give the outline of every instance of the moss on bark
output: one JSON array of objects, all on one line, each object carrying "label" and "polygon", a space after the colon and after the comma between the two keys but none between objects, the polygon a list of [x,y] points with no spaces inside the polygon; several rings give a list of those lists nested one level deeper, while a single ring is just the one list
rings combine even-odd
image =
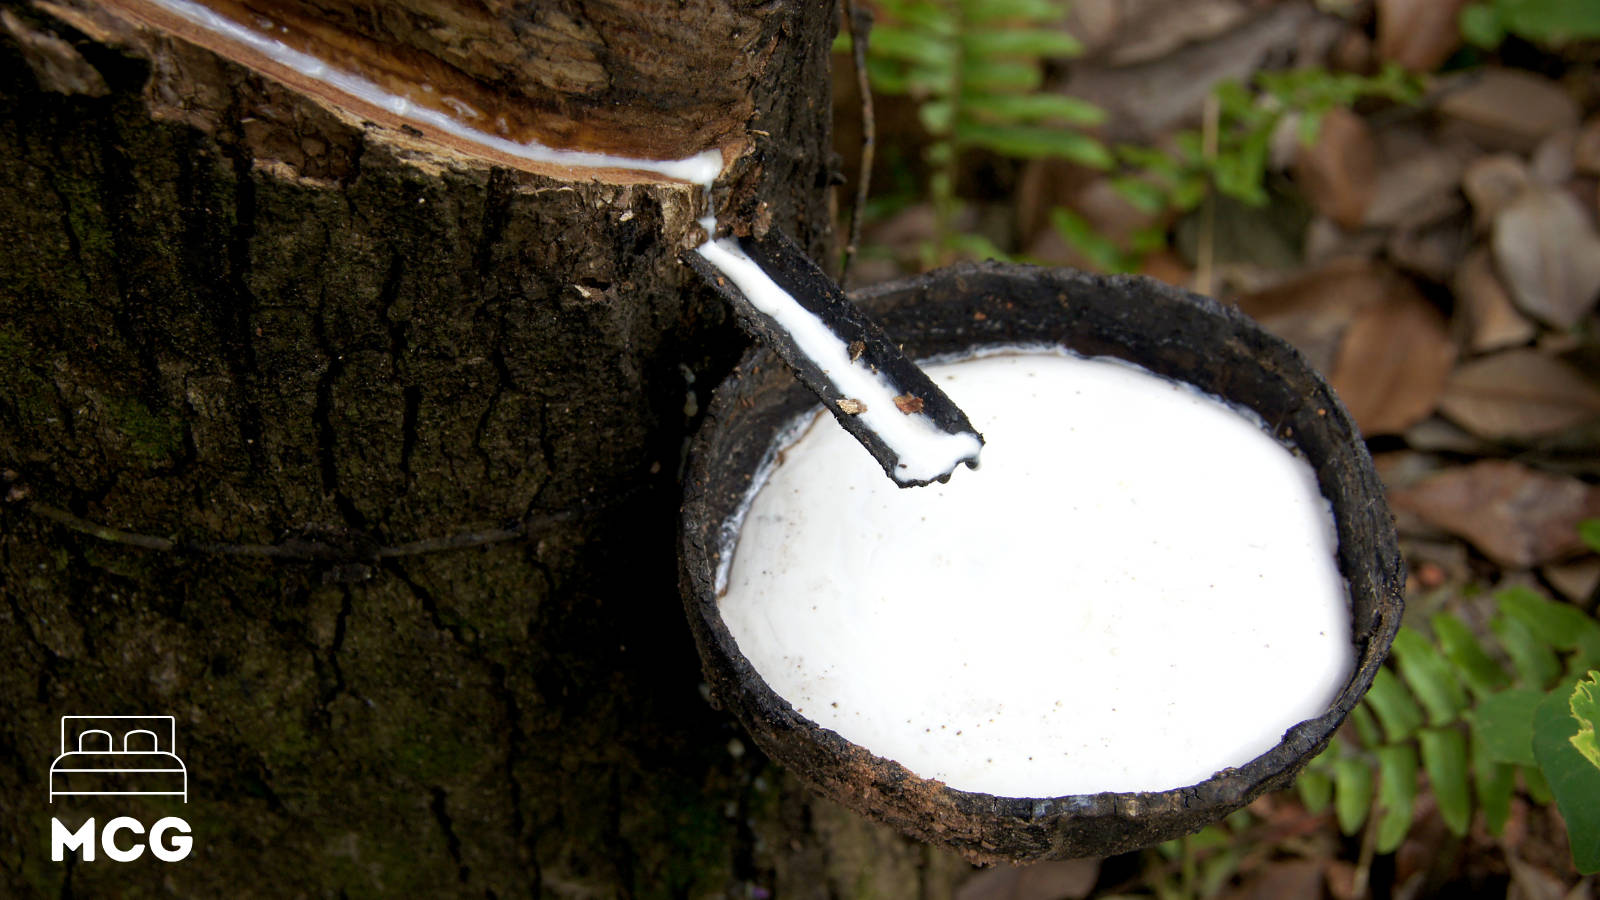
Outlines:
[{"label": "moss on bark", "polygon": [[[120,43],[24,6],[25,24],[64,39],[111,89],[101,96],[56,93],[38,79],[20,42],[0,40],[0,295],[0,617],[9,664],[0,670],[0,894],[105,896],[720,895],[740,881],[770,881],[784,864],[757,846],[756,831],[814,843],[806,820],[783,825],[756,800],[777,776],[757,754],[730,756],[736,726],[707,705],[676,595],[677,474],[696,392],[715,384],[744,345],[721,305],[675,258],[692,216],[687,188],[565,183],[484,166],[428,163],[249,72],[174,42]],[[61,714],[173,714],[189,775],[195,854],[183,864],[52,864],[46,781]],[[740,164],[740,204],[759,205],[815,252],[828,240],[827,55],[833,12],[824,4],[792,4],[767,13],[781,50],[750,87],[761,150]],[[77,809],[153,819],[169,805],[124,798]],[[176,102],[171,67],[208,74]],[[464,536],[484,542],[451,550],[437,541]]]}]

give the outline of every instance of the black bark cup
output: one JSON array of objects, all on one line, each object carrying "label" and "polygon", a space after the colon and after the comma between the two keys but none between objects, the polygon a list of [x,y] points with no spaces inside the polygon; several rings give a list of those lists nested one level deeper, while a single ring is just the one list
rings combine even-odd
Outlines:
[{"label": "black bark cup", "polygon": [[[1347,582],[1356,665],[1348,681],[1323,714],[1291,727],[1277,746],[1241,766],[1222,770],[1195,785],[1159,792],[1119,792],[1032,798],[1006,797],[963,791],[918,776],[803,717],[772,690],[742,654],[719,614],[715,579],[724,554],[732,552],[735,519],[754,476],[772,456],[779,431],[817,402],[768,349],[755,348],[716,391],[691,449],[686,476],[680,551],[682,595],[714,699],[738,718],[762,750],[826,797],[921,840],[950,847],[975,862],[1020,862],[1110,855],[1160,843],[1214,823],[1264,793],[1289,786],[1365,694],[1388,651],[1401,619],[1405,570],[1383,490],[1358,430],[1327,384],[1297,351],[1232,308],[1142,277],[1095,277],[1070,270],[970,263],[860,291],[851,297],[915,358],[957,355],[988,346],[1057,344],[1087,357],[1116,357],[1257,411],[1280,442],[1310,463],[1335,514],[1339,568]],[[1183,453],[1184,435],[1173,435],[1172,452]],[[1038,652],[1037,637],[1027,637],[1027,652]]]},{"label": "black bark cup", "polygon": [[[786,236],[775,230],[763,238],[741,237],[738,243],[747,256],[803,308],[819,318],[826,327],[845,344],[855,346],[862,364],[881,374],[900,391],[920,399],[923,404],[920,414],[927,416],[939,430],[952,434],[970,433],[983,440],[961,409],[906,355],[884,329],[850,301],[842,290]],[[787,331],[753,305],[733,282],[697,253],[685,253],[683,259],[729,302],[744,331],[764,342],[847,431],[877,460],[887,476],[903,489],[930,484],[925,478],[902,481],[895,475],[899,455],[857,416],[844,412],[839,401],[846,400],[819,365],[804,354]],[[945,473],[934,481],[946,482],[952,473]]]}]

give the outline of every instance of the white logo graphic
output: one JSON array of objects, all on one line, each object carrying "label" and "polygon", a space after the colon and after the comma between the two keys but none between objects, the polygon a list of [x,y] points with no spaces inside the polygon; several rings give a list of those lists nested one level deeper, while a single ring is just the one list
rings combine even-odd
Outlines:
[{"label": "white logo graphic", "polygon": [[175,724],[173,716],[63,716],[61,720],[61,753],[52,764],[50,774],[50,803],[60,796],[164,795],[180,797],[187,804],[187,770],[175,752]]}]

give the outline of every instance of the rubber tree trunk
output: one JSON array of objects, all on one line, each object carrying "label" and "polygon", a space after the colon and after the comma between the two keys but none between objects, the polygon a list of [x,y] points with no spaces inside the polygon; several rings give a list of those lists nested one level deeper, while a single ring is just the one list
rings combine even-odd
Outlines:
[{"label": "rubber tree trunk", "polygon": [[[432,150],[411,132],[340,114],[273,80],[181,40],[129,25],[89,1],[0,8],[0,624],[7,661],[0,673],[0,892],[10,896],[720,895],[755,883],[798,896],[880,885],[910,890],[949,863],[810,800],[739,741],[739,729],[707,703],[677,596],[674,554],[682,447],[703,399],[744,345],[725,309],[676,258],[692,241],[695,190],[679,184],[619,185],[548,178]],[[556,4],[567,33],[606,38],[659,18],[651,62],[682,93],[736,68],[744,116],[731,134],[701,116],[695,126],[748,144],[718,196],[821,254],[829,243],[828,47],[836,13],[825,3],[741,5],[721,1],[690,9],[654,4]],[[60,715],[172,714],[189,779],[189,803],[135,797],[46,802]],[[51,816],[180,814],[194,827],[195,852],[183,863],[53,863],[48,856]],[[607,128],[626,134],[628,95],[647,133],[666,104],[631,87],[610,100]],[[674,29],[709,37],[689,49],[669,39]],[[600,67],[646,67],[599,54]]]}]

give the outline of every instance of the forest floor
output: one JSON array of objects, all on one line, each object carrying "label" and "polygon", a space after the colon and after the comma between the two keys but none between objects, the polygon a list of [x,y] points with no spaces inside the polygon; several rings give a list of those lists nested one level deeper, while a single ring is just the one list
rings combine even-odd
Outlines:
[{"label": "forest floor", "polygon": [[[1600,557],[1580,537],[1580,523],[1600,516],[1600,143],[1600,41],[1532,40],[1514,33],[1488,50],[1465,42],[1455,20],[1466,2],[1267,2],[1263,0],[1075,0],[1063,27],[1083,44],[1081,55],[1047,68],[1043,90],[1088,99],[1109,113],[1088,131],[1107,141],[1159,148],[1217,125],[1214,87],[1227,80],[1248,84],[1257,72],[1306,68],[1370,76],[1393,62],[1412,72],[1419,92],[1408,102],[1368,98],[1327,110],[1310,144],[1287,126],[1275,130],[1262,163],[1264,202],[1244,203],[1213,190],[1189,211],[1143,207],[1118,189],[1116,173],[1059,159],[1010,157],[980,150],[964,154],[953,206],[932,199],[919,149],[929,142],[914,95],[875,93],[876,163],[859,251],[845,276],[852,287],[896,277],[964,256],[940,231],[952,227],[1017,260],[1094,269],[1112,263],[1233,303],[1300,349],[1331,381],[1363,431],[1390,496],[1410,572],[1406,624],[1426,634],[1440,612],[1466,622],[1496,659],[1505,659],[1490,626],[1505,590],[1521,588],[1594,616],[1600,600]],[[1540,785],[1519,782],[1502,823],[1475,809],[1465,834],[1454,834],[1424,776],[1402,841],[1389,853],[1374,848],[1373,821],[1340,821],[1334,806],[1292,791],[1270,796],[1198,838],[1126,857],[980,870],[959,877],[960,900],[1040,900],[1120,895],[1248,898],[1485,896],[1549,900],[1593,898],[1600,881],[1575,869],[1560,814]],[[846,234],[861,142],[861,102],[848,52],[835,54],[837,148],[850,179],[840,193],[840,234]],[[1096,248],[1058,222],[1065,208],[1107,242]],[[1358,756],[1365,742],[1352,738],[1338,744]]]}]

